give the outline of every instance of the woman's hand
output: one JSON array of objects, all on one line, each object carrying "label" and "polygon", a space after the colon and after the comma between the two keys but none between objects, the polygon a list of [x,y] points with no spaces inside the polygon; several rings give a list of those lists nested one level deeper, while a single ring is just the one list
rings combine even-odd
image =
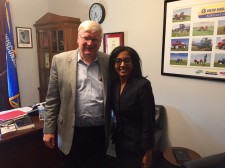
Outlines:
[{"label": "woman's hand", "polygon": [[148,149],[150,150],[147,150],[142,160],[142,163],[141,168],[150,168],[152,165],[152,149]]}]

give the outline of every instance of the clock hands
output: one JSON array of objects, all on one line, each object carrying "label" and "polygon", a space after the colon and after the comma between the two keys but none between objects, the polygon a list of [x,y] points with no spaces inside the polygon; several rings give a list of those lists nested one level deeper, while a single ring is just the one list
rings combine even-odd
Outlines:
[{"label": "clock hands", "polygon": [[93,20],[99,23],[102,23],[105,17],[105,10],[103,5],[99,3],[94,3],[90,8],[89,12],[89,16],[90,20]]}]

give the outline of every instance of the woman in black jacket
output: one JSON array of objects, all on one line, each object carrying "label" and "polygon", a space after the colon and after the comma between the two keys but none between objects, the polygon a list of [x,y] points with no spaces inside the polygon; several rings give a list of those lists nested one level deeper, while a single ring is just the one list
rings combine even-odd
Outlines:
[{"label": "woman in black jacket", "polygon": [[112,88],[111,93],[112,105],[112,109],[116,117],[116,126],[113,133],[112,139],[115,144],[116,152],[117,157],[121,168],[144,168],[151,167],[152,161],[152,151],[154,143],[154,129],[155,107],[154,96],[152,90],[151,84],[149,80],[142,76],[141,65],[141,61],[138,54],[135,50],[130,47],[124,46],[119,46],[114,49],[111,54],[109,64],[109,69],[112,80]]}]

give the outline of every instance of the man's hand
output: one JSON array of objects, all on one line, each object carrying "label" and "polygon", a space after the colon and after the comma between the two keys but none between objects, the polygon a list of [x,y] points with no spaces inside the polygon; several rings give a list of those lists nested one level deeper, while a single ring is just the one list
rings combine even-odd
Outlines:
[{"label": "man's hand", "polygon": [[55,145],[55,141],[54,134],[44,134],[43,136],[43,140],[46,146],[53,149]]},{"label": "man's hand", "polygon": [[148,150],[147,150],[142,160],[142,163],[141,168],[150,168],[152,165],[152,150],[150,149]]}]

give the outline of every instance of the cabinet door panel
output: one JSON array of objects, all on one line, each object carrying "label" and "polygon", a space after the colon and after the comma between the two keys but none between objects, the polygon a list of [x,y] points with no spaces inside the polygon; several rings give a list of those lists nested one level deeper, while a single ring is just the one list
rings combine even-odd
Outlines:
[{"label": "cabinet door panel", "polygon": [[64,34],[62,30],[58,31],[58,46],[59,52],[65,51],[64,50]]},{"label": "cabinet door panel", "polygon": [[48,32],[44,31],[40,31],[39,34],[39,43],[40,49],[48,49],[49,47],[49,41]]},{"label": "cabinet door panel", "polygon": [[51,31],[51,35],[52,45],[52,52],[56,52],[57,54],[57,36],[56,31]]},{"label": "cabinet door panel", "polygon": [[49,81],[50,69],[50,65],[49,54],[48,50],[41,50],[43,51],[39,51],[39,73],[40,87],[39,89],[41,101],[45,101],[45,99],[47,91]]},{"label": "cabinet door panel", "polygon": [[78,45],[77,44],[76,40],[77,42],[78,27],[80,23],[80,19],[70,17],[62,16],[50,13],[48,13],[42,17],[37,21],[36,21],[34,26],[36,27],[37,38],[38,56],[39,72],[40,86],[39,90],[40,98],[40,102],[46,101],[45,100],[47,92],[50,73],[51,62],[53,56],[62,52],[76,49]]}]

